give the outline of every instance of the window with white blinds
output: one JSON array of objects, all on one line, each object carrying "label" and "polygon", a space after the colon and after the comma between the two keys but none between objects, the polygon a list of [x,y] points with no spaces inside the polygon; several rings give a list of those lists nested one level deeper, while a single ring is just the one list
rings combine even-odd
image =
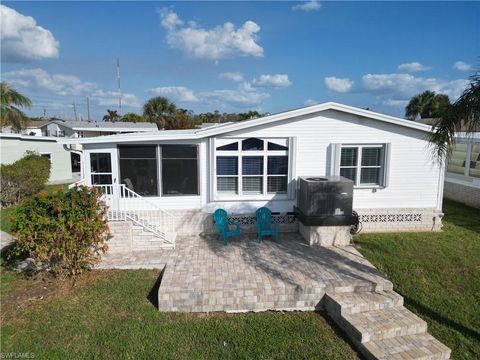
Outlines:
[{"label": "window with white blinds", "polygon": [[384,186],[385,160],[385,145],[342,145],[340,159],[340,168],[339,175],[350,179],[354,182],[355,186],[362,186],[366,187],[373,186]]},{"label": "window with white blinds", "polygon": [[215,175],[216,195],[229,198],[233,195],[242,198],[248,197],[263,198],[279,194],[287,195],[289,170],[288,139],[270,139],[248,138],[246,139],[216,139],[215,146],[215,158],[216,170]]}]

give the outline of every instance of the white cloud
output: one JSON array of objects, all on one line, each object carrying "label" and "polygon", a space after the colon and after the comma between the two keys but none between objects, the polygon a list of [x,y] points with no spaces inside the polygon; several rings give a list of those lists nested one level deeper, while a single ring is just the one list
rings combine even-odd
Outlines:
[{"label": "white cloud", "polygon": [[181,86],[168,86],[164,87],[159,87],[153,88],[148,91],[154,94],[166,97],[173,101],[184,102],[197,102],[198,98],[191,89]]},{"label": "white cloud", "polygon": [[311,106],[315,105],[319,103],[317,100],[312,99],[308,99],[304,101],[304,105],[307,106]]},{"label": "white cloud", "polygon": [[405,108],[409,101],[407,100],[388,99],[385,99],[381,101],[383,105],[384,105],[397,108]]},{"label": "white cloud", "polygon": [[232,57],[236,55],[243,56],[252,56],[259,57],[263,56],[263,48],[257,44],[257,34],[260,30],[260,26],[252,21],[246,21],[242,26],[237,29],[232,23],[227,22],[220,26],[215,27],[211,29],[205,29],[200,27],[194,22],[189,22],[186,26],[176,13],[166,8],[159,10],[161,20],[161,24],[167,33],[167,42],[170,47],[178,49],[182,51],[189,56],[196,58],[216,60]]},{"label": "white cloud", "polygon": [[321,4],[317,1],[315,0],[311,0],[301,4],[295,5],[291,8],[294,10],[299,10],[307,12],[320,10],[319,9],[321,8]]},{"label": "white cloud", "polygon": [[453,100],[459,97],[468,84],[468,80],[464,79],[448,80],[433,78],[416,77],[410,74],[390,73],[392,74],[367,74],[362,77],[363,85],[366,90],[384,95],[395,95],[395,99],[403,100],[408,99],[417,94],[426,90],[429,90],[448,95]]},{"label": "white cloud", "polygon": [[[119,102],[119,91],[107,91],[100,89],[93,92],[91,96],[93,100],[97,101],[98,105],[103,106],[118,106]],[[129,93],[121,93],[122,102],[122,106],[133,107],[140,107],[141,103],[137,96],[133,94]]]},{"label": "white cloud", "polygon": [[219,75],[221,79],[222,78],[227,79],[235,82],[239,82],[243,81],[243,74],[239,72],[224,72]]},{"label": "white cloud", "polygon": [[349,92],[352,88],[354,83],[354,81],[348,78],[347,78],[325,77],[324,80],[325,84],[328,89],[336,92],[345,93]]},{"label": "white cloud", "polygon": [[412,62],[410,63],[405,63],[398,66],[398,70],[404,72],[410,72],[425,71],[431,69],[431,67],[426,66],[418,62]]},{"label": "white cloud", "polygon": [[92,83],[82,81],[76,76],[64,74],[55,74],[51,75],[44,70],[39,68],[29,69],[11,71],[2,74],[2,78],[15,86],[34,89],[47,90],[59,95],[79,95],[91,92],[96,89],[96,85]]},{"label": "white cloud", "polygon": [[25,16],[6,6],[0,4],[0,13],[1,23],[0,27],[1,49],[1,59],[5,62],[26,62],[40,59],[51,58],[58,58],[58,53],[59,43],[50,31],[42,27],[37,25],[35,19],[29,16]]},{"label": "white cloud", "polygon": [[262,74],[259,79],[254,79],[253,81],[253,85],[263,87],[287,87],[291,85],[291,83],[289,79],[287,74],[276,74],[274,75]]},{"label": "white cloud", "polygon": [[236,90],[215,90],[213,91],[200,93],[199,95],[202,100],[210,103],[213,105],[219,106],[224,108],[228,105],[233,107],[242,109],[251,107],[255,107],[262,104],[262,102],[271,96],[267,93],[254,91],[249,92],[241,89]]},{"label": "white cloud", "polygon": [[458,61],[454,63],[453,67],[458,70],[463,71],[470,71],[472,67],[471,66],[471,65],[466,63],[462,61]]}]

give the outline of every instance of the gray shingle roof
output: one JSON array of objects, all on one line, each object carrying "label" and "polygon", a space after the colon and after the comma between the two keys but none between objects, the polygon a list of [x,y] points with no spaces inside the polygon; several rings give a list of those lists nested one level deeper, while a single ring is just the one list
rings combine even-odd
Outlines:
[{"label": "gray shingle roof", "polygon": [[61,120],[55,120],[50,122],[65,126],[74,130],[79,129],[120,129],[118,130],[140,129],[157,130],[157,125],[153,123],[141,122],[136,123],[132,122],[117,122],[83,121]]}]

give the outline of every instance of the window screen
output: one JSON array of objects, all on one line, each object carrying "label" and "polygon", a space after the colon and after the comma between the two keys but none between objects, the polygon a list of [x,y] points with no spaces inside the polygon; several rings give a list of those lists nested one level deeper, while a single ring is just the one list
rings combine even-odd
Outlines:
[{"label": "window screen", "polygon": [[120,162],[120,175],[121,183],[126,185],[126,187],[142,196],[158,196],[158,179],[157,156],[157,146],[153,145],[132,146],[119,146]]},{"label": "window screen", "polygon": [[163,195],[199,195],[198,178],[198,153],[196,145],[167,145],[162,147],[162,189]]}]

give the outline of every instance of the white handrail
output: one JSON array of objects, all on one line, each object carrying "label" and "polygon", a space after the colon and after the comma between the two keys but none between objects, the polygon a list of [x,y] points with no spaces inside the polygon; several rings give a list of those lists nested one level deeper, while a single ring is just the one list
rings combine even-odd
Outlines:
[{"label": "white handrail", "polygon": [[86,185],[86,181],[85,179],[81,179],[73,183],[68,185],[68,189],[69,189],[79,186],[84,186]]},{"label": "white handrail", "polygon": [[112,221],[123,221],[130,220],[139,225],[145,230],[152,233],[157,237],[166,242],[174,246],[176,237],[174,216],[150,201],[130,189],[124,184],[110,184],[106,185],[93,185],[101,190],[103,199],[108,207],[108,219]]}]

